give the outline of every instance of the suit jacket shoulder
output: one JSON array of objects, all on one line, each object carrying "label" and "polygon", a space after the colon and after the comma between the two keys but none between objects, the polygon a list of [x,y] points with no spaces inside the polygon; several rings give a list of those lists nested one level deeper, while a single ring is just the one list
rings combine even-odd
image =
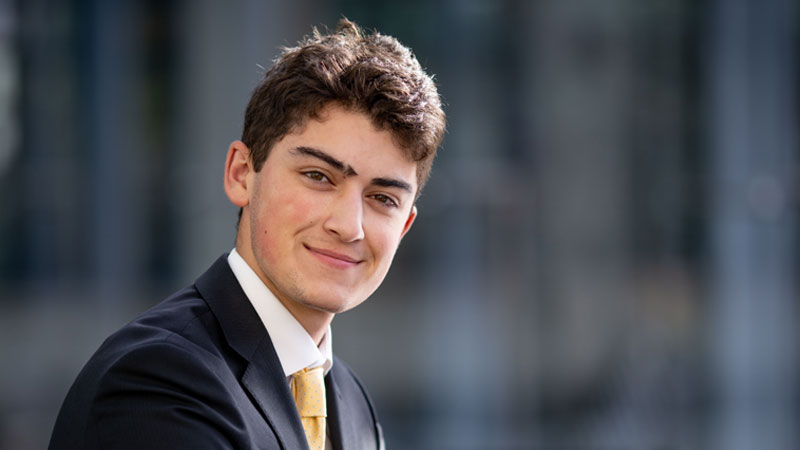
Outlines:
[{"label": "suit jacket shoulder", "polygon": [[[307,448],[302,428],[283,371],[268,334],[237,282],[223,256],[191,286],[180,291],[143,314],[106,340],[82,370],[69,392],[59,413],[50,443],[50,449],[173,449],[177,448],[296,449]],[[382,441],[373,406],[354,374],[338,359],[326,382],[330,383],[329,394],[334,400],[331,434],[337,449],[375,449]]]}]

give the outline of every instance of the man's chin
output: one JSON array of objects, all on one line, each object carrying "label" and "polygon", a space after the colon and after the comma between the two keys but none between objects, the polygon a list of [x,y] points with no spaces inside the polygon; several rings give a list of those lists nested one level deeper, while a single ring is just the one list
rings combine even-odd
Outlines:
[{"label": "man's chin", "polygon": [[328,297],[324,298],[308,299],[304,302],[305,306],[319,311],[333,314],[337,314],[345,312],[353,308],[363,302],[363,300],[359,301],[347,298],[333,298]]}]

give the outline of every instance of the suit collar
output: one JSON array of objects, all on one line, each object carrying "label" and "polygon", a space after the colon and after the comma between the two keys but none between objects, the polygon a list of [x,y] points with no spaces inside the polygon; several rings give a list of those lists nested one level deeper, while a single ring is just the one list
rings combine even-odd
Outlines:
[{"label": "suit collar", "polygon": [[307,445],[304,432],[281,365],[266,329],[241,288],[229,266],[224,254],[196,281],[196,287],[214,314],[218,321],[228,344],[249,363],[241,381],[271,426],[284,448],[305,449]]}]

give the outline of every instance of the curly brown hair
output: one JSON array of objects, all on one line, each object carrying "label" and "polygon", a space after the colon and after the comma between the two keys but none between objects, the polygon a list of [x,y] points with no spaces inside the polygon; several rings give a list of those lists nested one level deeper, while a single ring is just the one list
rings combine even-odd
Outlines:
[{"label": "curly brown hair", "polygon": [[335,33],[323,35],[316,28],[295,47],[285,48],[254,91],[246,109],[242,140],[250,149],[255,170],[259,172],[273,145],[287,134],[303,126],[308,119],[319,119],[319,114],[326,105],[334,103],[348,109],[369,115],[377,129],[388,130],[409,159],[417,162],[417,197],[428,179],[435,154],[445,132],[445,115],[432,77],[426,74],[411,51],[394,38],[374,32],[367,35],[357,24],[342,18]]}]

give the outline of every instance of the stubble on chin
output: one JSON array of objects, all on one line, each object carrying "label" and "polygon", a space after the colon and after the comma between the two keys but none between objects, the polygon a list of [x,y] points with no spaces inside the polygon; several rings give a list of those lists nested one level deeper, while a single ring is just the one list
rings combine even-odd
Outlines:
[{"label": "stubble on chin", "polygon": [[272,293],[283,303],[285,307],[291,311],[296,304],[306,308],[326,313],[336,314],[344,311],[348,308],[333,306],[342,303],[326,299],[320,298],[316,296],[306,288],[299,275],[295,270],[287,274],[280,285],[276,283],[268,271],[262,269],[269,280],[270,289],[277,292]]}]

